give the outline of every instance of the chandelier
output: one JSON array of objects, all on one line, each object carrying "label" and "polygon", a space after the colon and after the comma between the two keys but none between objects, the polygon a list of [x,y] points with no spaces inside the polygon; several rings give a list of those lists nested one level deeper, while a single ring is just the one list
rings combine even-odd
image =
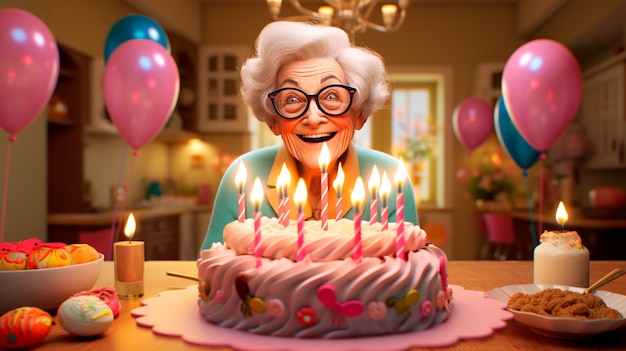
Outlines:
[{"label": "chandelier", "polygon": [[328,5],[320,6],[316,11],[308,9],[302,5],[300,0],[287,0],[291,5],[300,15],[283,18],[279,17],[281,9],[282,0],[267,0],[269,10],[274,20],[311,21],[339,27],[351,35],[352,39],[359,33],[363,33],[369,28],[381,32],[392,32],[398,30],[404,21],[410,0],[398,0],[397,4],[383,4],[380,8],[382,15],[382,24],[378,24],[370,21],[369,18],[372,12],[377,6],[379,0],[324,0]]}]

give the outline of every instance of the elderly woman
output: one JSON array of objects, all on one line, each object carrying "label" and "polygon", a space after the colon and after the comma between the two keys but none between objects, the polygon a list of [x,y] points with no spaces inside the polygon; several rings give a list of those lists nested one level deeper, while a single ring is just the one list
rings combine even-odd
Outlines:
[{"label": "elderly woman", "polygon": [[[296,22],[272,22],[264,28],[257,39],[255,56],[247,60],[241,69],[241,92],[244,100],[251,108],[257,119],[266,123],[273,132],[282,138],[282,145],[252,151],[239,157],[227,170],[218,189],[211,219],[202,249],[209,248],[213,242],[222,242],[222,231],[225,226],[238,218],[237,200],[238,194],[235,177],[239,164],[243,162],[247,170],[247,217],[252,217],[252,207],[249,196],[254,178],[259,177],[264,187],[264,197],[260,210],[263,216],[278,217],[277,178],[284,163],[290,172],[291,179],[289,193],[292,200],[298,179],[303,178],[308,191],[304,212],[305,219],[320,219],[321,207],[321,170],[318,162],[323,143],[327,143],[330,153],[330,162],[328,166],[328,218],[335,219],[335,203],[337,195],[332,186],[340,163],[345,174],[343,190],[343,217],[352,219],[354,214],[350,198],[355,181],[360,175],[366,185],[375,164],[381,174],[386,171],[392,183],[399,160],[381,152],[357,147],[352,144],[353,135],[386,100],[389,94],[389,83],[382,59],[376,54],[365,49],[352,46],[346,33],[337,27],[320,26]],[[405,221],[417,224],[417,211],[411,182],[407,179],[403,189],[405,201]],[[395,222],[395,191],[391,191],[389,198],[389,222]],[[297,209],[291,200],[291,220],[296,220]],[[363,219],[370,218],[367,204],[362,211]],[[369,203],[370,192],[366,190],[365,204]]]}]

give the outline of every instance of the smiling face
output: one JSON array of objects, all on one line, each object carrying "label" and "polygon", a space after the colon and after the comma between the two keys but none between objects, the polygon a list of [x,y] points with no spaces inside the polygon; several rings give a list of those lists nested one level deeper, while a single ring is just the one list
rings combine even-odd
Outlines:
[{"label": "smiling face", "polygon": [[[357,118],[355,113],[349,110],[344,114],[339,116],[329,116],[320,111],[314,99],[310,103],[308,109],[304,115],[298,118],[290,120],[277,116],[277,123],[272,126],[272,130],[276,135],[280,135],[289,153],[304,165],[308,171],[319,172],[318,160],[323,142],[327,142],[331,158],[331,166],[347,150],[355,131],[362,127],[363,122]],[[310,60],[292,62],[284,66],[280,71],[278,77],[278,88],[287,87],[296,87],[305,91],[309,94],[315,94],[321,89],[331,84],[347,84],[343,71],[339,64],[333,58],[315,58]]]}]

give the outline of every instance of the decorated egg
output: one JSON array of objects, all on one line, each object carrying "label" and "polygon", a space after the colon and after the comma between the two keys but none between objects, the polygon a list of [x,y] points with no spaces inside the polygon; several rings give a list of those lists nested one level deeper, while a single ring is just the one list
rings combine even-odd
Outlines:
[{"label": "decorated egg", "polygon": [[53,322],[51,315],[41,309],[34,307],[22,307],[11,310],[0,317],[0,347],[11,349],[19,349],[33,346],[41,342],[50,332]]},{"label": "decorated egg", "polygon": [[83,291],[75,294],[70,297],[84,296],[88,295],[95,296],[99,298],[105,302],[111,309],[115,319],[119,314],[121,309],[121,305],[118,297],[114,288],[110,287],[104,287],[100,288],[87,291]]},{"label": "decorated egg", "polygon": [[11,270],[22,270],[26,269],[26,264],[27,256],[25,253],[17,251],[0,251],[0,271]]},{"label": "decorated egg", "polygon": [[67,331],[72,334],[83,337],[97,336],[105,332],[110,326],[114,319],[114,314],[110,307],[101,299],[92,295],[79,296],[72,297],[63,302],[59,308],[57,314],[57,318],[60,325]]},{"label": "decorated egg", "polygon": [[71,264],[77,264],[89,262],[97,260],[99,258],[99,254],[97,250],[93,247],[87,244],[73,244],[65,246],[65,250],[70,254],[71,260]]},{"label": "decorated egg", "polygon": [[71,257],[67,251],[63,248],[42,246],[34,249],[31,252],[28,256],[27,263],[28,269],[47,268],[67,266],[71,264]]}]

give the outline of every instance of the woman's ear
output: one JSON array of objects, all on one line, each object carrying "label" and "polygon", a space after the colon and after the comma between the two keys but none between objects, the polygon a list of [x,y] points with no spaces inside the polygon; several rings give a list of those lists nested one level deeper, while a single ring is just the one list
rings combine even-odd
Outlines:
[{"label": "woman's ear", "polygon": [[360,130],[363,126],[367,120],[367,118],[363,118],[360,116],[358,116],[355,121],[355,128],[356,130]]}]

